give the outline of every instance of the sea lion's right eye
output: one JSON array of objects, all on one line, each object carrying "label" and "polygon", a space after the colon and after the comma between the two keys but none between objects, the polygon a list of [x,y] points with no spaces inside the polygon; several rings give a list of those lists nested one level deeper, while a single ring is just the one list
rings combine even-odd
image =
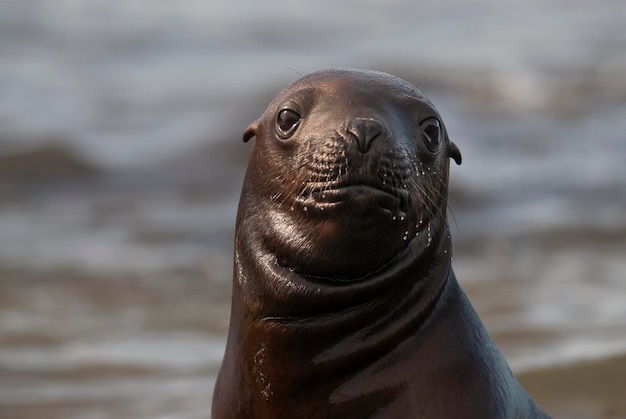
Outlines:
[{"label": "sea lion's right eye", "polygon": [[301,116],[296,112],[290,109],[283,109],[278,113],[277,120],[276,124],[278,133],[281,138],[286,139],[293,135],[299,125],[301,120]]}]

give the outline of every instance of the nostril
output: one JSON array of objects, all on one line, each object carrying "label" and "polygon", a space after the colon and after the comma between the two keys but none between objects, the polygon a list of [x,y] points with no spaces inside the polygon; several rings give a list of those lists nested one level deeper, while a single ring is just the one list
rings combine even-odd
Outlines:
[{"label": "nostril", "polygon": [[383,133],[383,126],[377,121],[372,119],[356,118],[350,131],[357,139],[359,151],[362,153],[367,153],[373,141]]}]

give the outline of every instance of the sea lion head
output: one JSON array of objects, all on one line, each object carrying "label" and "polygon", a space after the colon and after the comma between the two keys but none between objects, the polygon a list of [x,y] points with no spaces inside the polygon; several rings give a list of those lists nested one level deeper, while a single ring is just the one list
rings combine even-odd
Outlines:
[{"label": "sea lion head", "polygon": [[260,118],[250,124],[243,134],[244,141],[256,138],[242,193],[238,223],[261,240],[253,250],[272,254],[276,263],[300,275],[337,281],[365,280],[391,264],[412,242],[414,248],[428,247],[438,234],[447,231],[446,215],[449,157],[461,164],[460,151],[449,139],[442,119],[432,103],[408,82],[386,73],[355,70],[327,70],[308,75],[290,85],[277,95]]}]

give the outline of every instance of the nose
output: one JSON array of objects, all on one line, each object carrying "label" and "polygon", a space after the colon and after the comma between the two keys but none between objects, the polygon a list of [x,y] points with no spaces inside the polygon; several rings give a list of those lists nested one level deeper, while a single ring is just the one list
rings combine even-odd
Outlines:
[{"label": "nose", "polygon": [[377,121],[373,119],[361,118],[355,118],[348,131],[355,137],[358,144],[359,151],[363,154],[367,153],[373,141],[383,133],[383,126]]}]

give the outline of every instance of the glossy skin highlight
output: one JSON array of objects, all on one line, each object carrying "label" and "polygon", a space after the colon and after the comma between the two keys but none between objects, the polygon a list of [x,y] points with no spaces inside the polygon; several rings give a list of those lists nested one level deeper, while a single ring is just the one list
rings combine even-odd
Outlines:
[{"label": "glossy skin highlight", "polygon": [[519,385],[457,283],[451,267],[451,244],[446,215],[449,157],[461,164],[460,151],[449,139],[441,118],[432,104],[414,86],[389,74],[354,70],[328,70],[305,76],[279,93],[260,118],[252,123],[244,133],[244,140],[255,140],[243,187],[237,220],[232,308],[227,348],[214,391],[212,418],[527,418],[546,417]]}]

